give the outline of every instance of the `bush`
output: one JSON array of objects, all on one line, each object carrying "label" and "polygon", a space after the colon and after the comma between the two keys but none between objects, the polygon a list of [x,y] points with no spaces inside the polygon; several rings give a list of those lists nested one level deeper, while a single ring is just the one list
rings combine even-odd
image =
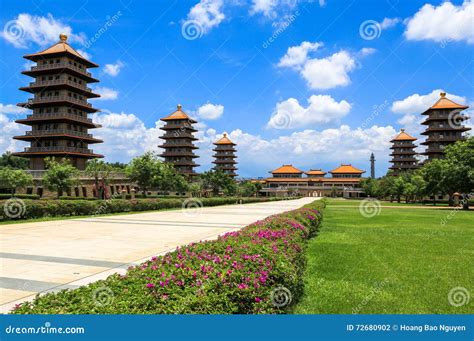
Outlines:
[{"label": "bush", "polygon": [[134,267],[130,267],[125,275],[114,274],[106,279],[72,290],[66,290],[56,293],[48,293],[16,307],[12,313],[19,314],[187,314],[191,313],[206,314],[226,314],[285,313],[289,306],[282,303],[296,303],[303,292],[302,274],[305,268],[305,251],[307,239],[317,234],[321,219],[321,213],[316,208],[322,204],[315,204],[307,207],[272,216],[247,226],[239,231],[226,233],[215,240],[190,244],[165,255],[157,257]]},{"label": "bush", "polygon": [[13,197],[21,199],[28,199],[35,200],[40,199],[40,196],[35,194],[17,194],[13,195],[9,194],[1,194],[0,192],[0,199],[9,199]]},{"label": "bush", "polygon": [[[147,199],[127,200],[121,199],[99,200],[59,200],[55,199],[45,200],[24,200],[24,213],[18,219],[26,219],[48,217],[73,216],[92,215],[114,213],[137,211],[149,211],[176,208],[182,208],[186,200],[192,200],[198,204],[206,207],[211,206],[230,204],[259,202],[280,200],[275,198],[246,198],[220,197],[218,198],[192,198],[170,199]],[[7,216],[5,210],[0,210],[0,220],[13,220]],[[0,200],[0,206],[4,206],[5,202]],[[20,196],[15,197],[20,199]]]}]

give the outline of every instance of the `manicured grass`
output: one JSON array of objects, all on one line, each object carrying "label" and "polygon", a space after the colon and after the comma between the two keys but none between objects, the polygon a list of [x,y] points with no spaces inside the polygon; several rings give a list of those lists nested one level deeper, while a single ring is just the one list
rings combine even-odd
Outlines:
[{"label": "manicured grass", "polygon": [[[359,213],[358,201],[344,201],[335,199],[329,201],[324,213],[324,221],[319,235],[310,241],[307,251],[308,264],[305,274],[305,294],[294,310],[295,313],[310,313],[367,314],[380,313],[384,314],[421,313],[453,314],[474,312],[474,211],[403,208],[381,208],[380,214],[371,218],[365,218]],[[470,294],[470,302],[458,307],[451,305],[447,296],[454,287],[464,287]]]}]

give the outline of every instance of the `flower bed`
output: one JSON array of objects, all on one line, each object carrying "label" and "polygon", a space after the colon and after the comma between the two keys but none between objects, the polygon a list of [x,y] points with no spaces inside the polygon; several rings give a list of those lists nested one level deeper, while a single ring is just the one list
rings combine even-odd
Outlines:
[{"label": "flower bed", "polygon": [[121,199],[99,200],[19,200],[14,204],[21,206],[22,214],[8,214],[9,211],[8,206],[12,204],[11,200],[16,198],[10,199],[10,202],[0,200],[0,207],[4,207],[5,209],[0,210],[0,221],[7,220],[67,216],[79,216],[138,211],[148,211],[186,207],[203,207],[232,204],[263,202],[283,199],[279,198],[254,198],[217,197],[215,198],[193,198],[171,199],[145,199],[127,200]]},{"label": "flower bed", "polygon": [[205,314],[230,314],[283,313],[301,297],[303,287],[302,276],[305,266],[305,249],[307,239],[316,235],[321,219],[320,209],[324,206],[324,202],[316,202],[307,207],[269,217],[247,226],[239,231],[226,233],[216,240],[190,244],[160,257],[154,257],[150,260],[137,266],[129,268],[126,275],[115,274],[103,280],[76,289],[46,294],[15,308],[13,313],[22,314],[184,314],[192,313]]}]

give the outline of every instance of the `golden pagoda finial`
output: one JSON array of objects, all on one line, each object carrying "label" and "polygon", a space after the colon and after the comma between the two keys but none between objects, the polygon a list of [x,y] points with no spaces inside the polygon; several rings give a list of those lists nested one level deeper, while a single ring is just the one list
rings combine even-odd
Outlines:
[{"label": "golden pagoda finial", "polygon": [[227,133],[225,131],[223,134],[223,137],[226,137],[227,135]]},{"label": "golden pagoda finial", "polygon": [[401,128],[401,131],[402,133],[406,131],[405,130],[404,128]]},{"label": "golden pagoda finial", "polygon": [[440,95],[442,98],[446,97],[446,92],[441,92]]},{"label": "golden pagoda finial", "polygon": [[181,110],[180,111],[182,110],[182,105],[180,104],[177,105],[177,110]]},{"label": "golden pagoda finial", "polygon": [[61,42],[67,42],[68,37],[65,33],[61,33],[59,36]]}]

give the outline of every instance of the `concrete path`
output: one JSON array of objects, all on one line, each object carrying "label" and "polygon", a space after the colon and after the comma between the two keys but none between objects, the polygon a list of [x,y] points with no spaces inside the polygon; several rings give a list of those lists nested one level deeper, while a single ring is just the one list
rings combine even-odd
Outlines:
[{"label": "concrete path", "polygon": [[270,215],[294,209],[313,201],[318,198],[302,198],[302,199],[240,205],[230,205],[196,209],[177,210],[113,216],[6,225],[0,226],[0,312],[7,312],[16,304],[33,298],[38,293],[74,288],[107,277],[113,273],[124,273],[128,266],[140,263],[152,257],[173,250],[178,246],[202,240],[215,238],[219,235],[242,227]]}]

